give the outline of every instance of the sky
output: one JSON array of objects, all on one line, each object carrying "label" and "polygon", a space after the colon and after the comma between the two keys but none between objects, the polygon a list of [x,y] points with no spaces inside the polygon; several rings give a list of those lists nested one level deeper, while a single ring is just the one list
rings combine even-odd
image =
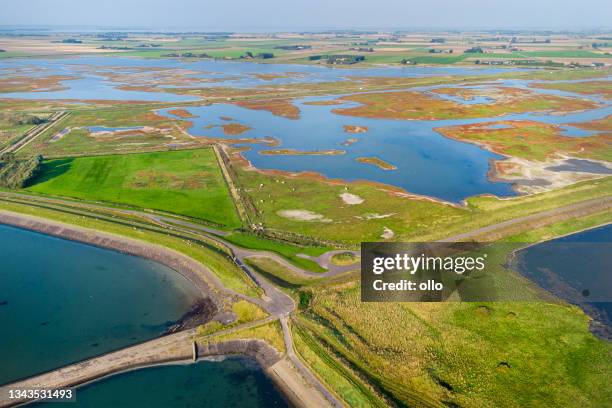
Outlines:
[{"label": "sky", "polygon": [[612,0],[351,0],[119,0],[1,0],[0,25],[36,25],[126,27],[159,29],[191,29],[205,31],[300,30],[330,28],[380,29],[453,28],[508,28],[557,29],[612,28]]}]

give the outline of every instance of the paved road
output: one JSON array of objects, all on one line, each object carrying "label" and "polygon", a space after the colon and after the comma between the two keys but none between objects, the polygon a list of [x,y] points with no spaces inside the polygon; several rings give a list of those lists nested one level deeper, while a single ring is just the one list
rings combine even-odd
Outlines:
[{"label": "paved road", "polygon": [[[300,276],[310,277],[315,276],[319,277],[332,276],[346,272],[345,268],[334,268],[330,261],[334,253],[346,251],[332,251],[315,258],[309,258],[317,261],[322,266],[326,266],[330,269],[324,273],[316,273],[304,270],[288,262],[277,254],[271,252],[246,249],[237,246],[223,239],[221,231],[180,219],[134,210],[120,210],[112,208],[113,211],[144,217],[168,229],[202,236],[213,240],[229,249],[236,263],[265,293],[262,299],[255,299],[239,294],[235,294],[260,305],[270,313],[270,319],[280,319],[288,357],[300,374],[334,406],[342,406],[341,402],[330,392],[298,358],[293,348],[293,342],[287,319],[295,309],[295,304],[292,298],[288,296],[268,281],[264,279],[245,263],[245,259],[256,256],[264,256],[272,258],[285,266]],[[535,228],[547,220],[558,216],[565,218],[597,212],[612,208],[612,197],[602,197],[506,221],[447,238],[443,241],[454,241],[465,240],[481,236],[485,234],[492,235],[519,224],[529,224]],[[36,200],[84,208],[110,209],[101,205],[77,203],[67,200],[42,198],[13,193],[0,193],[0,196],[18,197],[29,200]]]},{"label": "paved road", "polygon": [[581,202],[521,217],[516,218],[460,234],[449,237],[441,241],[450,242],[462,241],[487,235],[493,235],[510,227],[522,224],[528,225],[533,229],[543,226],[540,221],[552,218],[552,217],[559,216],[570,218],[575,214],[579,214],[583,212],[593,213],[612,208],[612,197],[609,196]]},{"label": "paved road", "polygon": [[287,321],[286,317],[280,318],[280,320],[283,331],[284,340],[287,351],[287,356],[308,382],[314,385],[319,392],[324,395],[327,400],[335,407],[343,407],[343,405],[312,373],[302,362],[294,352],[292,334]]}]

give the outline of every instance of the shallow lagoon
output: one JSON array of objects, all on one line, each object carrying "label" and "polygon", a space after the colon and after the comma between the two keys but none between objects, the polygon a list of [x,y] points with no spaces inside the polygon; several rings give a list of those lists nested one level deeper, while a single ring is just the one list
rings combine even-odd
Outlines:
[{"label": "shallow lagoon", "polygon": [[[396,186],[415,194],[429,196],[452,202],[459,202],[468,197],[481,194],[492,194],[503,197],[517,195],[510,183],[490,180],[488,176],[491,161],[504,158],[475,145],[445,138],[433,130],[438,127],[504,120],[531,120],[558,125],[591,121],[612,114],[611,102],[594,95],[577,95],[568,92],[528,87],[532,81],[518,80],[497,80],[494,85],[515,87],[541,93],[586,98],[601,103],[603,107],[589,111],[566,114],[534,113],[514,114],[501,117],[458,120],[420,121],[402,121],[371,119],[336,115],[331,112],[334,106],[304,105],[308,101],[333,99],[337,96],[298,99],[294,102],[301,109],[301,118],[296,120],[275,116],[268,112],[250,110],[227,104],[186,108],[195,116],[190,133],[197,136],[244,138],[274,138],[280,142],[278,148],[301,150],[345,150],[345,155],[313,156],[260,155],[259,151],[270,148],[260,144],[248,145],[251,149],[243,154],[256,168],[276,169],[294,172],[315,171],[327,177],[349,180],[367,180]],[[169,102],[194,100],[193,97],[160,92],[127,91],[116,88],[121,84],[107,80],[99,73],[120,71],[133,72],[143,68],[189,69],[188,77],[220,80],[200,86],[251,87],[265,85],[345,80],[351,76],[419,77],[441,75],[473,75],[506,72],[510,69],[459,67],[398,67],[342,68],[311,65],[288,65],[230,61],[132,58],[128,57],[87,57],[48,59],[14,59],[0,61],[0,70],[27,69],[34,66],[44,71],[33,71],[32,75],[81,75],[85,78],[63,82],[69,89],[59,91],[0,94],[1,97],[89,99],[156,100]],[[229,116],[252,129],[238,136],[226,136],[220,127],[206,128],[210,125],[223,125],[220,116]],[[395,166],[397,170],[384,170],[370,164],[358,163],[355,158],[375,156]],[[592,136],[598,133],[564,125],[561,130],[564,135],[574,137]],[[435,95],[462,104],[490,103],[490,98],[477,96],[472,101],[450,95]],[[368,126],[369,132],[354,134],[344,132],[343,125]],[[259,78],[260,74],[287,74],[292,75],[266,80]],[[410,89],[425,92],[450,85],[437,85]],[[349,146],[342,145],[349,138],[360,139]],[[492,85],[470,85],[469,88],[481,88]]]},{"label": "shallow lagoon", "polygon": [[[270,64],[250,62],[209,60],[195,60],[172,58],[160,58],[152,59],[114,56],[100,57],[95,55],[69,58],[48,58],[6,59],[0,60],[0,74],[18,69],[28,70],[35,67],[29,75],[75,75],[83,78],[62,82],[70,89],[57,91],[0,93],[0,97],[35,99],[132,100],[176,102],[194,100],[192,97],[159,92],[125,91],[113,87],[121,84],[108,81],[103,77],[95,74],[93,70],[115,72],[146,68],[184,69],[195,72],[188,77],[196,79],[220,80],[218,82],[205,83],[205,87],[220,86],[246,88],[263,85],[341,81],[350,76],[413,77],[444,75],[483,75],[509,71],[509,69],[465,67],[388,67],[384,66],[373,68],[343,68],[312,65],[282,64]],[[260,74],[282,76],[269,80],[258,78]],[[289,71],[293,75],[281,77]],[[511,68],[516,72],[524,69]]]},{"label": "shallow lagoon", "polygon": [[[301,111],[301,119],[294,120],[276,116],[266,111],[257,111],[226,104],[186,108],[191,113],[196,115],[189,133],[200,136],[226,137],[221,128],[205,129],[210,124],[220,125],[224,123],[219,116],[239,118],[239,122],[254,128],[233,139],[274,137],[281,142],[279,149],[314,150],[339,149],[346,150],[347,154],[330,156],[301,156],[261,155],[258,151],[270,149],[267,145],[255,144],[244,155],[256,168],[292,171],[316,171],[328,177],[349,180],[363,179],[398,186],[413,193],[434,196],[450,201],[459,201],[474,194],[491,193],[503,196],[514,195],[510,183],[492,183],[487,176],[489,161],[502,157],[470,144],[457,142],[444,137],[433,131],[433,127],[455,121],[401,121],[358,118],[336,115],[330,112],[336,106],[304,105],[315,98],[307,98],[295,102]],[[397,170],[387,171],[371,165],[355,162],[356,157],[376,156],[396,166]],[[367,126],[369,130],[365,133],[351,134],[344,131],[343,125]],[[361,139],[348,147],[341,144],[351,137]]]},{"label": "shallow lagoon", "polygon": [[[493,194],[499,196],[517,195],[510,183],[493,181],[488,176],[491,161],[504,158],[474,144],[462,142],[444,137],[433,129],[440,127],[506,120],[533,120],[551,124],[576,123],[602,118],[612,113],[612,109],[609,105],[595,110],[565,114],[534,113],[512,114],[501,117],[452,120],[386,120],[336,115],[331,111],[340,105],[310,105],[306,102],[330,100],[337,96],[301,98],[293,102],[301,111],[300,119],[292,119],[276,116],[267,111],[251,110],[231,104],[220,104],[185,108],[196,118],[189,118],[193,126],[188,130],[192,135],[235,139],[273,137],[281,143],[277,148],[307,151],[337,149],[346,151],[345,155],[313,156],[263,155],[258,152],[271,148],[263,144],[250,144],[250,150],[242,153],[255,167],[263,169],[278,169],[292,172],[313,171],[330,178],[349,180],[367,180],[396,186],[415,194],[430,196],[453,202],[459,202],[468,197],[481,194]],[[237,122],[253,128],[237,136],[227,136],[219,125],[228,124],[221,117],[233,118]],[[357,157],[376,156],[398,168],[390,171],[355,161]],[[344,131],[343,125],[367,126],[368,132],[353,134]],[[578,128],[569,127],[564,134],[579,137],[585,136]],[[349,146],[342,145],[349,138],[360,139]],[[166,109],[159,112],[164,115],[178,119]],[[345,107],[354,105],[350,102],[340,106]]]},{"label": "shallow lagoon", "polygon": [[3,254],[0,278],[0,325],[2,332],[0,339],[0,384],[5,383],[63,366],[87,358],[157,337],[163,333],[171,323],[179,319],[199,296],[192,284],[176,272],[160,264],[144,259],[16,228],[0,225],[0,245]]}]

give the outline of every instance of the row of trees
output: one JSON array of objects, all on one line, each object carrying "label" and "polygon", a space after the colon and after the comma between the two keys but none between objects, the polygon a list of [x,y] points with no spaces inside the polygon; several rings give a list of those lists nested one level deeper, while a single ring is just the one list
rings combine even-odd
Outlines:
[{"label": "row of trees", "polygon": [[27,158],[17,158],[11,153],[5,153],[0,156],[0,187],[13,189],[27,187],[28,182],[34,178],[39,174],[42,165],[43,157],[40,155]]}]

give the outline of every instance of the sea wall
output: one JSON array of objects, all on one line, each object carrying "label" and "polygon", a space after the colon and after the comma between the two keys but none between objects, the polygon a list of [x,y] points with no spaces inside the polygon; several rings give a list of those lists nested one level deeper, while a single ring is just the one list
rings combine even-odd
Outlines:
[{"label": "sea wall", "polygon": [[245,355],[254,358],[265,369],[269,368],[280,360],[281,356],[278,351],[264,341],[256,339],[248,339],[244,340],[232,340],[216,343],[197,343],[197,352],[199,357],[219,355]]}]

